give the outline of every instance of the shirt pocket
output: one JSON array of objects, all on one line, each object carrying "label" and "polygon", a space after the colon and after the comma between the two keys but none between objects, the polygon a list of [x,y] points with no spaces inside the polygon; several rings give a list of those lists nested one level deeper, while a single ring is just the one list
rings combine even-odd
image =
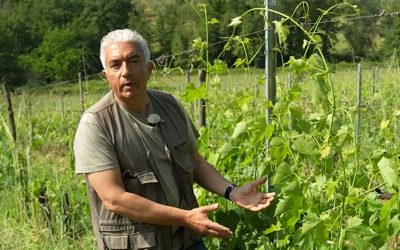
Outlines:
[{"label": "shirt pocket", "polygon": [[159,202],[163,200],[161,186],[156,175],[154,171],[145,171],[140,173],[136,173],[130,170],[125,170],[123,174],[122,174],[126,191],[136,194],[156,202]]},{"label": "shirt pocket", "polygon": [[156,231],[153,226],[135,225],[122,225],[110,223],[100,225],[100,230],[106,250],[107,249],[156,249],[157,243]]},{"label": "shirt pocket", "polygon": [[179,143],[174,146],[175,157],[175,161],[176,165],[182,169],[188,174],[192,174],[194,170],[195,170],[197,166],[197,162],[194,160],[193,155],[193,148],[191,144],[188,140]]}]

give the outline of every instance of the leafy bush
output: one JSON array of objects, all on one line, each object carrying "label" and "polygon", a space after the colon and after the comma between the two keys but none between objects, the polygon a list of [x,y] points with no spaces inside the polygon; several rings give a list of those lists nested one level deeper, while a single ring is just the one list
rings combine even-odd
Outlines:
[{"label": "leafy bush", "polygon": [[43,39],[43,42],[29,54],[20,57],[21,63],[26,67],[31,69],[32,73],[43,79],[60,81],[64,79],[71,79],[77,75],[81,67],[79,64],[83,55],[83,51],[81,47],[81,43],[79,42],[77,34],[66,29],[55,28],[46,32]]}]

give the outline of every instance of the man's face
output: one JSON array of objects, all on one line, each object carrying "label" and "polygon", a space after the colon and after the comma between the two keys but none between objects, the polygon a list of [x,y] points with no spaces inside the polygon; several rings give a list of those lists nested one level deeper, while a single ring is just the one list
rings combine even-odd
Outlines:
[{"label": "man's face", "polygon": [[152,71],[153,66],[151,62],[146,62],[143,52],[139,45],[137,43],[127,42],[116,42],[105,48],[104,52],[106,68],[103,72],[103,75],[107,80],[114,93],[116,98],[123,103],[129,105],[138,97],[143,97],[146,93],[146,85]]}]

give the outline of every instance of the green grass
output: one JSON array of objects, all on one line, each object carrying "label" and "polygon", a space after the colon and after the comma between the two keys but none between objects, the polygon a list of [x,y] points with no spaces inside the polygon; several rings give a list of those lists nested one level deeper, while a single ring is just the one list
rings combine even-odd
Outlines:
[{"label": "green grass", "polygon": [[[0,249],[94,249],[94,239],[91,229],[89,209],[83,177],[74,175],[74,164],[72,146],[75,131],[80,115],[79,88],[77,82],[46,86],[30,86],[19,89],[12,95],[18,138],[16,144],[6,135],[8,128],[8,119],[4,102],[0,103],[0,212]],[[278,171],[279,167],[265,159],[263,152],[264,144],[263,130],[264,114],[264,69],[242,70],[228,70],[223,74],[210,76],[208,80],[208,127],[201,129],[202,135],[200,145],[203,154],[234,182],[241,183],[266,171]],[[358,156],[360,168],[375,182],[369,188],[376,186],[376,182],[382,181],[378,170],[373,167],[379,150],[385,150],[391,154],[400,152],[397,116],[392,115],[398,110],[399,72],[397,68],[380,68],[378,91],[372,94],[372,71],[374,65],[365,67],[363,73],[362,137],[361,149]],[[223,211],[215,215],[215,219],[222,223],[228,223],[225,212],[239,219],[240,227],[236,228],[237,239],[247,238],[246,247],[250,250],[259,245],[258,241],[266,240],[268,235],[261,233],[270,226],[254,222],[265,221],[272,224],[273,218],[271,212],[261,213],[259,218],[246,213],[210,194],[196,190],[200,203],[221,202]],[[356,114],[356,88],[357,78],[356,65],[337,65],[332,73],[338,108],[337,129],[341,126],[353,127]],[[317,174],[327,173],[327,182],[331,181],[327,167],[328,163],[294,152],[297,148],[291,148],[294,157],[287,161],[309,175],[303,179],[305,191],[315,189]],[[166,90],[181,98],[186,91],[187,81],[184,71],[154,71],[149,87]],[[306,77],[294,80],[301,88],[301,101],[298,105],[306,121],[316,122],[307,116],[319,112],[318,104],[312,103],[312,97],[315,90],[315,84]],[[93,79],[84,84],[85,108],[92,104],[108,91],[108,85],[102,80]],[[341,164],[345,164],[351,176],[356,161],[350,144],[343,144]],[[286,98],[288,73],[281,69],[278,72],[278,101]],[[301,143],[295,139],[302,135],[285,131],[283,119],[281,132],[276,128],[276,136],[289,145]],[[48,205],[51,215],[49,224],[38,198],[43,186],[47,188]],[[236,138],[231,138],[237,122],[246,121],[250,128]],[[183,103],[196,123],[197,114],[196,105]],[[320,128],[311,136],[317,141],[324,136],[325,128]],[[207,240],[208,244],[214,246],[226,246],[227,241]],[[346,213],[350,216],[361,216],[349,203]],[[198,85],[198,71],[191,71],[190,82]],[[322,202],[309,213],[326,207],[336,212],[330,205]],[[387,128],[382,128],[381,123],[392,119]],[[66,209],[65,193],[69,195],[69,208]],[[373,212],[363,209],[364,217]],[[365,189],[351,186],[354,192]],[[364,205],[365,200],[356,200]],[[306,141],[300,141],[307,147]],[[330,232],[336,237],[336,232]]]}]

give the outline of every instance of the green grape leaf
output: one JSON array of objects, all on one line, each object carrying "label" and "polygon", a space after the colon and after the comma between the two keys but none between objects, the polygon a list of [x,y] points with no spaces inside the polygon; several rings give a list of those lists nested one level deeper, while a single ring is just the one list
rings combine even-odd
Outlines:
[{"label": "green grape leaf", "polygon": [[227,70],[228,72],[228,67],[225,62],[222,61],[218,59],[216,59],[215,58],[214,63],[209,69],[209,73],[212,74],[226,74]]},{"label": "green grape leaf", "polygon": [[288,147],[282,139],[277,137],[273,137],[271,141],[270,140],[270,145],[269,150],[270,156],[273,161],[273,162],[280,163],[286,158],[290,151]]},{"label": "green grape leaf", "polygon": [[383,158],[378,162],[378,167],[381,175],[384,181],[387,188],[391,191],[395,191],[394,188],[397,184],[398,182],[397,178],[397,174],[395,170],[394,170],[392,166],[394,165],[391,160],[385,157],[381,157]]},{"label": "green grape leaf", "polygon": [[214,17],[212,18],[210,18],[212,19],[207,22],[212,25],[220,23],[219,20]]},{"label": "green grape leaf", "polygon": [[294,149],[300,153],[306,155],[315,156],[320,155],[319,148],[318,150],[317,146],[310,136],[302,136],[295,139],[294,138],[293,145],[292,143]]},{"label": "green grape leaf", "polygon": [[388,225],[389,223],[389,230],[388,230],[390,235],[392,236],[397,235],[400,230],[400,218],[399,220],[400,215],[399,214],[395,215],[391,220],[390,218]]},{"label": "green grape leaf", "polygon": [[301,235],[302,241],[300,244],[300,248],[305,249],[313,249],[315,245],[322,245],[326,240],[328,236],[328,231],[324,222],[315,214],[311,212],[307,213],[303,220],[303,224],[301,228]]},{"label": "green grape leaf", "polygon": [[284,44],[286,40],[289,33],[289,31],[288,26],[282,24],[287,20],[283,18],[279,21],[273,21],[273,22],[275,25],[275,32],[277,33],[278,37],[278,41],[280,45]]},{"label": "green grape leaf", "polygon": [[234,130],[233,134],[231,136],[232,139],[236,139],[236,138],[247,130],[247,122],[243,121],[242,121],[238,123],[237,123]]},{"label": "green grape leaf", "polygon": [[370,246],[370,242],[375,234],[372,230],[370,230],[367,226],[363,225],[363,221],[361,218],[357,217],[349,217],[347,221],[347,226],[345,234],[346,234],[349,239],[351,244],[357,249],[361,250],[366,249]]},{"label": "green grape leaf", "polygon": [[190,84],[185,88],[184,92],[181,97],[183,101],[188,102],[192,102],[199,99],[204,99],[206,95],[206,84],[200,84],[200,86],[198,87],[194,86],[194,84]]},{"label": "green grape leaf", "polygon": [[273,179],[272,185],[283,185],[293,180],[294,178],[293,172],[291,171],[290,166],[286,163],[282,163],[277,167],[277,171]]}]

